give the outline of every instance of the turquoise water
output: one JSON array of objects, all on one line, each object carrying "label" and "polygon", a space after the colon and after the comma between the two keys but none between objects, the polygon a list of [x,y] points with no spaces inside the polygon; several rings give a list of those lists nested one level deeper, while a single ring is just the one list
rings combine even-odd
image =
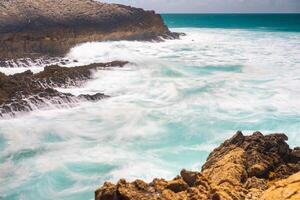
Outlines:
[{"label": "turquoise water", "polygon": [[[34,112],[17,118],[0,121],[0,199],[7,200],[56,199],[76,200],[93,199],[94,190],[105,181],[116,181],[121,178],[132,180],[138,178],[149,181],[155,177],[173,178],[183,168],[199,170],[210,151],[238,130],[242,130],[246,134],[259,130],[265,133],[282,132],[288,134],[290,146],[299,146],[300,114],[300,34],[296,25],[289,29],[287,23],[278,23],[268,18],[261,18],[259,26],[245,27],[241,21],[243,16],[230,17],[231,23],[224,16],[211,21],[199,20],[211,16],[207,15],[164,15],[164,18],[174,31],[187,33],[181,40],[171,40],[160,43],[117,41],[113,42],[88,43],[77,46],[66,57],[78,60],[79,64],[109,61],[118,59],[132,61],[124,68],[96,72],[93,79],[80,88],[57,89],[75,94],[103,92],[113,97],[96,103],[83,103],[72,109],[52,109]],[[36,71],[41,70],[41,66],[31,66]],[[230,26],[236,20],[240,25]],[[274,27],[264,28],[269,24],[275,24]],[[294,15],[284,15],[283,18],[290,18]],[[11,73],[19,70],[9,69]],[[244,24],[252,17],[248,16]]]},{"label": "turquoise water", "polygon": [[237,29],[249,29],[279,31],[283,31],[300,32],[300,14],[162,14],[163,17],[169,27],[176,28],[190,27],[205,28],[214,28]]}]

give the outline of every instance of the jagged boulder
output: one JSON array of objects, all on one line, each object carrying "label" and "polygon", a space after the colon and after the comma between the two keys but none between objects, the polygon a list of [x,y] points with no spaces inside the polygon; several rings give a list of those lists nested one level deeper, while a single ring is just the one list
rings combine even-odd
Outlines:
[{"label": "jagged boulder", "polygon": [[244,136],[241,132],[237,132],[231,139],[227,140],[210,154],[206,162],[202,168],[202,173],[216,186],[222,189],[233,198],[242,199],[246,197],[249,192],[245,186],[253,190],[255,189],[261,192],[266,189],[266,182],[262,180],[270,180],[286,178],[286,177],[299,171],[300,167],[299,158],[294,159],[295,150],[291,150],[286,142],[288,139],[286,135],[282,134],[273,134],[265,136],[261,132],[256,132],[252,135],[248,136]]},{"label": "jagged boulder", "polygon": [[[151,200],[200,200],[245,200],[276,199],[276,195],[280,199],[297,199],[299,194],[299,173],[281,182],[276,181],[284,179],[300,171],[300,165],[299,148],[290,149],[286,141],[289,138],[284,134],[273,134],[264,136],[261,132],[256,132],[249,136],[244,136],[241,132],[237,132],[231,139],[227,140],[212,152],[203,166],[201,172],[191,172],[186,170],[182,170],[179,176],[169,182],[163,179],[156,179],[152,182],[148,184],[141,181],[131,183],[121,180],[118,184],[106,183],[95,192],[95,200],[136,200],[140,199]],[[270,187],[275,181],[275,186]]]},{"label": "jagged boulder", "polygon": [[119,200],[123,199],[132,200],[182,200],[186,199],[197,200],[206,200],[218,195],[215,190],[211,187],[209,182],[203,175],[198,172],[192,172],[184,170],[180,173],[185,175],[183,177],[179,176],[169,182],[163,179],[155,179],[150,183],[146,183],[140,180],[137,180],[131,183],[126,182],[126,180],[122,179],[115,185],[111,183],[106,182],[102,187],[95,192],[95,200]]}]

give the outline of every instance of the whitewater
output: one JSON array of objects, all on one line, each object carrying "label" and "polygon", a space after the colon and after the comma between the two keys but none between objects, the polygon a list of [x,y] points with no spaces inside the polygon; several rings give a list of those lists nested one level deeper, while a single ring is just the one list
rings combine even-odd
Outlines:
[{"label": "whitewater", "polygon": [[[26,115],[21,115],[14,119],[4,119],[0,121],[0,199],[10,200],[15,199],[93,199],[93,191],[106,181],[116,181],[121,178],[132,180],[137,178],[149,181],[155,177],[172,178],[183,168],[191,170],[199,170],[210,152],[223,141],[240,129],[247,135],[258,130],[264,133],[285,132],[289,138],[289,144],[293,147],[300,144],[300,32],[292,32],[259,30],[208,28],[173,28],[172,31],[186,33],[180,40],[167,40],[163,42],[118,41],[114,42],[97,42],[81,44],[71,49],[66,58],[78,61],[67,64],[68,67],[93,63],[119,60],[131,62],[123,68],[96,71],[93,79],[79,88],[58,88],[59,91],[67,92],[77,95],[82,93],[93,94],[100,92],[112,97],[95,103],[83,103],[74,108],[38,110]],[[44,68],[38,65],[33,65],[28,68],[1,68],[2,73],[11,74],[29,69],[36,73]]]}]

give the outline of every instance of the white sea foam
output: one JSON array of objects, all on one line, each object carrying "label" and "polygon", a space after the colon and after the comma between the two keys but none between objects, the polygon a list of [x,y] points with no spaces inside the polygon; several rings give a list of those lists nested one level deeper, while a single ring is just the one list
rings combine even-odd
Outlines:
[{"label": "white sea foam", "polygon": [[7,75],[13,75],[13,74],[25,72],[25,71],[30,70],[34,73],[37,73],[44,70],[44,68],[42,67],[16,67],[12,68],[0,67],[0,72],[1,72]]},{"label": "white sea foam", "polygon": [[[291,146],[299,145],[300,114],[300,56],[299,33],[212,29],[174,29],[188,34],[180,40],[172,40],[160,43],[119,41],[111,42],[85,43],[73,48],[66,59],[79,61],[68,66],[119,60],[126,60],[132,62],[123,68],[115,68],[108,70],[100,70],[95,73],[95,78],[79,88],[57,89],[64,92],[69,92],[76,95],[83,93],[92,94],[102,92],[113,97],[96,103],[83,103],[77,108],[36,112],[14,119],[0,121],[0,159],[0,193],[9,195],[13,188],[24,192],[24,199],[49,192],[50,196],[60,199],[75,197],[78,193],[89,194],[101,183],[107,180],[115,181],[120,178],[143,178],[148,181],[157,176],[168,178],[175,176],[181,168],[199,169],[209,152],[222,141],[238,130],[242,130],[249,134],[254,131],[259,130],[265,133],[284,132],[288,134]],[[33,192],[29,187],[38,187],[39,193]],[[61,188],[60,181],[65,187]]]}]

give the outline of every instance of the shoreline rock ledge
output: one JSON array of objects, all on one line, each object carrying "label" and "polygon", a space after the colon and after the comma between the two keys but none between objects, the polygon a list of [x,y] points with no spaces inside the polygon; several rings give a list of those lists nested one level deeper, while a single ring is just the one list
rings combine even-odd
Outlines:
[{"label": "shoreline rock ledge", "polygon": [[11,75],[6,75],[0,72],[0,119],[5,118],[11,118],[20,114],[36,110],[41,110],[55,108],[68,108],[73,107],[84,101],[95,102],[110,97],[102,93],[90,94],[81,94],[77,96],[71,94],[58,91],[57,88],[65,88],[80,87],[87,81],[94,78],[94,72],[100,70],[104,70],[116,67],[122,67],[128,63],[123,61],[115,61],[108,63],[97,63],[74,67],[62,67],[55,65],[46,66],[43,71],[35,74],[32,71],[28,70],[24,72]]},{"label": "shoreline rock ledge", "polygon": [[212,152],[203,166],[201,171],[195,172],[182,170],[179,176],[170,181],[162,179],[155,179],[150,183],[146,183],[140,179],[130,183],[123,179],[116,184],[107,182],[95,192],[95,200],[300,200],[300,147],[290,149],[286,142],[288,138],[285,134],[273,134],[264,136],[261,132],[256,132],[249,136],[244,136],[241,132],[237,132],[231,139],[227,140]]},{"label": "shoreline rock ledge", "polygon": [[166,38],[178,38],[179,34],[170,32],[160,16],[153,11],[145,11],[142,9],[116,4],[109,4],[91,0],[2,0],[0,3],[0,61],[22,58],[35,58],[43,56],[62,56],[68,52],[72,47],[79,43],[94,41],[115,40],[127,39],[128,40],[159,40],[161,37]]}]

